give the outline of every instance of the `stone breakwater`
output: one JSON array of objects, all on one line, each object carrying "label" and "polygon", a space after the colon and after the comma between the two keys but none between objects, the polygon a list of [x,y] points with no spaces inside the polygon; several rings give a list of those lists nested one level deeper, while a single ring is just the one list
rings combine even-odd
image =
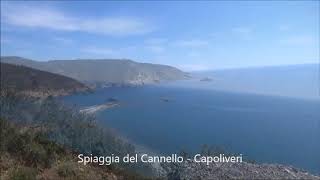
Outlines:
[{"label": "stone breakwater", "polygon": [[81,108],[79,112],[81,113],[90,114],[97,113],[98,111],[102,111],[106,109],[112,108],[120,106],[120,103],[118,102],[108,102],[110,103],[100,104],[102,105],[97,105],[86,107],[82,109]]}]

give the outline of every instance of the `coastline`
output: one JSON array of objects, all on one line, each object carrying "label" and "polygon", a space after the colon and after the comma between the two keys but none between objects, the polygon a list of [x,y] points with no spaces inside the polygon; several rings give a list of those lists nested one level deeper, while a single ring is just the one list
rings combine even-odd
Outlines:
[{"label": "coastline", "polygon": [[[270,170],[274,170],[281,175],[288,177],[295,178],[294,176],[301,177],[305,175],[312,175],[311,177],[316,179],[319,178],[318,173],[311,172],[311,171],[299,168],[296,166],[294,167],[289,165],[272,163],[260,163],[258,164],[249,162],[245,161],[247,162],[234,164],[231,163],[215,164],[203,170],[203,173],[208,174],[204,171],[209,171],[221,168],[226,168],[226,170],[235,171],[240,171],[244,173],[247,171],[248,175],[254,175],[254,171],[264,173],[264,175],[268,174]],[[204,168],[199,163],[191,161],[182,164],[176,163],[178,164],[172,164],[160,163],[148,163],[152,168],[157,175],[161,177],[165,176],[169,174],[177,169],[171,168],[175,166],[179,167],[178,171],[184,172],[179,168],[193,168],[197,169],[201,167]],[[160,156],[164,154],[152,150],[142,145],[140,145],[129,139],[124,136],[118,131],[118,137],[125,140],[131,144],[135,147],[135,152],[140,158],[142,154],[147,154],[153,156]],[[85,113],[91,114],[98,113],[105,110],[119,106],[120,106],[120,102],[117,106],[117,103],[111,102],[111,104],[109,100],[109,103],[99,104],[82,108],[82,111],[88,111]],[[161,95],[159,101],[171,100],[169,97]],[[109,95],[114,97],[118,97],[120,96],[114,95]],[[107,89],[112,87],[102,88],[100,89]],[[144,86],[148,86],[146,83],[143,87]],[[293,176],[289,175],[293,173]],[[263,177],[267,178],[266,176]],[[244,176],[245,174],[242,174]]]}]

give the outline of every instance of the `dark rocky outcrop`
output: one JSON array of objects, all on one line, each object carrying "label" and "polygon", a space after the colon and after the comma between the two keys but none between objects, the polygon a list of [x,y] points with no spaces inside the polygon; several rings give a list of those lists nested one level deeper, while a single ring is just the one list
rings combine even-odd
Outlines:
[{"label": "dark rocky outcrop", "polygon": [[1,91],[13,91],[30,96],[36,97],[53,96],[65,95],[76,92],[83,92],[89,90],[85,85],[71,78],[60,75],[38,70],[23,66],[19,65],[14,65],[5,63],[1,63]]}]

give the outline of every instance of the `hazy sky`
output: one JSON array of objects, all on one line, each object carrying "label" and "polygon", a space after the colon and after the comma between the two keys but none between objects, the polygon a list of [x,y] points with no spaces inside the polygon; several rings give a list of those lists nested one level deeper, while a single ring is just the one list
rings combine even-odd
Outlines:
[{"label": "hazy sky", "polygon": [[137,61],[173,65],[185,70],[194,70],[288,64],[312,63],[319,62],[319,22],[319,12],[320,6],[319,1],[310,1],[292,2],[280,1],[260,2],[256,1],[202,2],[189,1],[183,2],[106,2],[100,1],[86,2],[82,1],[62,2],[49,1],[45,2],[11,2],[1,1],[1,55],[15,55],[40,60],[88,58],[123,58],[132,59]]}]

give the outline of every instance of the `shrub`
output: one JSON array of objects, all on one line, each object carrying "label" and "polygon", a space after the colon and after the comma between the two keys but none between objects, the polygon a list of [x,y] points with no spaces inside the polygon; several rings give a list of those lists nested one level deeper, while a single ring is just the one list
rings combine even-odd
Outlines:
[{"label": "shrub", "polygon": [[42,146],[38,144],[33,142],[33,143],[26,145],[25,150],[25,159],[28,164],[29,165],[35,167],[42,167],[47,165],[47,161],[49,160],[46,150]]},{"label": "shrub", "polygon": [[20,166],[17,168],[12,169],[9,173],[9,176],[11,180],[34,180],[36,179],[37,171],[35,168],[33,168],[22,166]]},{"label": "shrub", "polygon": [[63,162],[57,166],[57,172],[60,177],[64,177],[64,178],[68,177],[72,177],[76,176],[77,167],[76,166],[73,162]]}]

